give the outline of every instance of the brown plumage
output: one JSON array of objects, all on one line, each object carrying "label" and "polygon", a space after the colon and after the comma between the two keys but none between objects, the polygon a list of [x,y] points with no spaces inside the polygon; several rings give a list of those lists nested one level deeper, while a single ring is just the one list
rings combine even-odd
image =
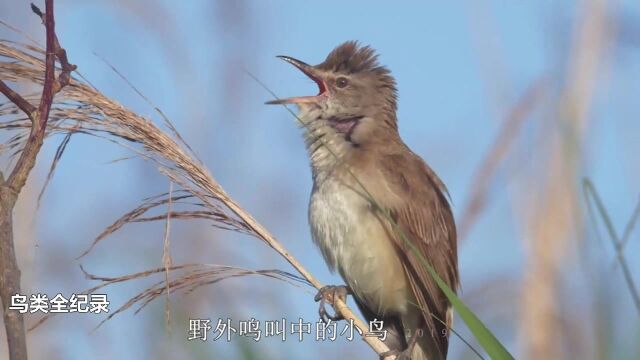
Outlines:
[{"label": "brown plumage", "polygon": [[[309,216],[313,238],[331,269],[338,269],[367,320],[383,319],[390,335],[386,342],[393,349],[412,359],[441,359],[446,357],[448,345],[447,327],[433,317],[451,325],[450,305],[424,266],[399,235],[399,230],[407,236],[448,285],[455,290],[458,286],[456,232],[454,220],[446,195],[446,187],[432,170],[404,144],[398,132],[396,113],[397,107],[396,84],[388,69],[379,64],[373,48],[358,46],[357,42],[347,42],[333,50],[324,62],[316,66],[310,66],[293,58],[283,57],[315,81],[321,91],[318,95],[277,100],[271,103],[294,103],[299,105],[312,169],[314,184],[309,207]],[[414,347],[407,349],[413,336],[419,330],[425,331]],[[390,215],[397,227],[391,224],[386,214]],[[370,201],[369,194],[375,200],[376,206]]]}]

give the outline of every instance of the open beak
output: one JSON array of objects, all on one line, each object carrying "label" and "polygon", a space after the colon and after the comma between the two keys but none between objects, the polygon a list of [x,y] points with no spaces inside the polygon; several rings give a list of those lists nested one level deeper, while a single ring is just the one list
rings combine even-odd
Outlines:
[{"label": "open beak", "polygon": [[310,103],[314,103],[318,101],[319,97],[326,93],[327,88],[325,83],[318,72],[315,68],[297,59],[287,56],[276,56],[279,58],[293,65],[318,84],[319,92],[316,96],[306,96],[294,97],[282,99],[278,99],[266,102],[266,104],[291,104]]}]

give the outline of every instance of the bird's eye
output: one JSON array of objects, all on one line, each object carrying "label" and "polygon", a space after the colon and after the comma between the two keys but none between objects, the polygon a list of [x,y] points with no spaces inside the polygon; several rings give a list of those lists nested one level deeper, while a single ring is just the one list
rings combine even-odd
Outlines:
[{"label": "bird's eye", "polygon": [[338,77],[336,80],[336,86],[339,88],[343,88],[347,86],[348,84],[348,79],[344,77]]}]

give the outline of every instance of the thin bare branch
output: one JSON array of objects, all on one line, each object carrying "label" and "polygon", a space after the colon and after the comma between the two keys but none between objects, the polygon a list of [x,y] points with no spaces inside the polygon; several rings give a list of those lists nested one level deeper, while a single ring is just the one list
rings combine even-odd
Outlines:
[{"label": "thin bare branch", "polygon": [[22,111],[31,118],[36,109],[32,104],[27,101],[21,96],[10,88],[2,81],[0,81],[0,92],[8,98],[12,102],[18,106]]},{"label": "thin bare branch", "polygon": [[[60,47],[55,31],[53,0],[45,0],[46,13],[42,13],[35,5],[31,5],[32,11],[42,18],[46,31],[46,53],[44,67],[44,82],[39,104],[37,109],[26,99],[11,89],[0,79],[0,92],[28,116],[30,120],[30,132],[16,164],[6,181],[0,175],[0,296],[3,306],[3,315],[8,345],[9,355],[10,360],[27,360],[26,338],[23,315],[18,312],[9,310],[13,294],[20,294],[20,270],[17,264],[13,236],[13,222],[12,213],[19,194],[35,164],[36,158],[41,148],[46,132],[49,115],[55,93],[59,91],[69,83],[70,73],[76,66],[69,64],[65,50]],[[57,57],[63,67],[57,81],[55,77],[55,61]]]}]

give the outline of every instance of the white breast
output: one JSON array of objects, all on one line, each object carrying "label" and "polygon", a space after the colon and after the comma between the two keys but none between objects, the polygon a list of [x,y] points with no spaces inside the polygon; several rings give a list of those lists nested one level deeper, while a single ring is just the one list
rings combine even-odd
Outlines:
[{"label": "white breast", "polygon": [[374,312],[381,314],[391,311],[398,313],[404,313],[407,307],[407,282],[399,259],[378,218],[372,213],[367,200],[337,180],[327,180],[317,185],[310,201],[309,216],[314,241],[320,248],[326,261],[331,269],[337,269],[359,300],[363,302]]}]

